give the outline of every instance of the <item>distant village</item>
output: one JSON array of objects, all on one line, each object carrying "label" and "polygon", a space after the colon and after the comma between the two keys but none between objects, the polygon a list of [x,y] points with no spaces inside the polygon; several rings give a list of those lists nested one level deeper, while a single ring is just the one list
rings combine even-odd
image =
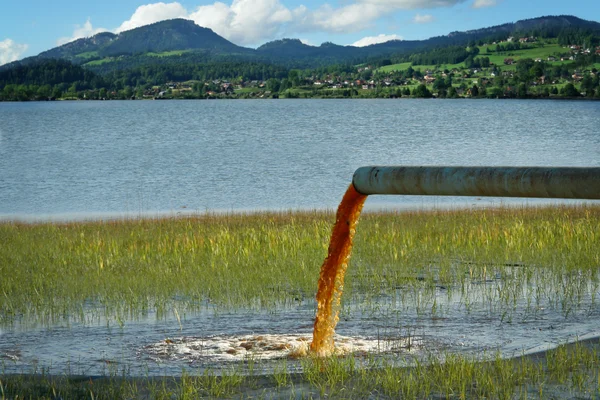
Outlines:
[{"label": "distant village", "polygon": [[[250,80],[223,80],[172,82],[146,89],[141,96],[139,92],[132,97],[148,99],[191,98],[253,98],[330,97],[423,97],[414,95],[415,88],[423,84],[432,97],[446,97],[451,86],[453,97],[511,97],[516,91],[514,78],[517,72],[513,66],[526,58],[522,57],[505,57],[501,66],[490,62],[484,66],[473,68],[466,68],[455,67],[451,69],[433,68],[422,69],[417,64],[402,70],[386,70],[372,65],[361,66],[351,73],[318,75],[309,73],[300,76],[297,82],[293,83],[286,79]],[[574,85],[580,84],[587,77],[593,84],[598,81],[596,68],[580,69],[576,68],[569,71],[568,75],[550,77],[543,74],[523,83],[527,85],[529,95],[538,96],[542,93],[535,88],[546,87],[548,96],[560,95],[559,89],[570,83]],[[534,63],[546,64],[546,70],[560,63],[572,66],[573,61],[582,55],[600,55],[600,46],[595,48],[584,48],[578,45],[564,46],[564,54],[532,59]],[[510,37],[504,43],[518,42],[528,44],[535,43],[537,38],[531,37],[514,38]],[[503,91],[493,90],[494,96],[489,96],[485,89],[503,89]],[[587,95],[585,88],[580,88],[578,93],[581,97]],[[496,42],[482,46],[499,46]],[[447,84],[435,84],[442,80]],[[555,84],[554,91],[549,87]],[[440,90],[446,91],[440,96]],[[472,89],[477,86],[477,93]]]}]

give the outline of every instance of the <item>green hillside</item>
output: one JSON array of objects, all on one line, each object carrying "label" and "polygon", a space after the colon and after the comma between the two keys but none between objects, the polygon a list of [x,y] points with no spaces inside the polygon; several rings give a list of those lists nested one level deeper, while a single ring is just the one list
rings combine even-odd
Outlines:
[{"label": "green hillside", "polygon": [[[514,63],[521,59],[539,59],[553,65],[560,65],[565,63],[565,61],[560,61],[561,56],[569,57],[573,54],[568,47],[557,44],[555,39],[548,39],[535,43],[526,44],[529,47],[516,50],[511,50],[495,51],[496,45],[490,44],[485,44],[478,46],[479,51],[477,57],[488,57],[490,64],[494,65],[501,70],[514,70],[514,65],[507,65],[504,63],[505,59],[512,59]],[[458,69],[467,67],[463,62],[459,63],[425,64],[420,65],[408,61],[379,67],[376,71],[383,72],[403,71],[411,67],[422,71],[431,70]],[[549,61],[549,57],[553,57],[558,61]],[[572,62],[569,59],[567,63]]]},{"label": "green hillside", "polygon": [[[600,63],[600,23],[567,16],[538,18],[418,41],[393,41],[361,48],[325,43],[319,46],[306,45],[296,39],[284,39],[267,43],[255,50],[237,46],[209,30],[182,19],[164,21],[118,34],[104,33],[85,39],[80,39],[30,58],[0,67],[0,100],[36,100],[50,98],[105,99],[182,98],[347,97],[573,97],[600,97],[598,70]],[[61,65],[70,71],[75,66],[92,75],[59,79]],[[66,64],[56,64],[55,58]]]}]

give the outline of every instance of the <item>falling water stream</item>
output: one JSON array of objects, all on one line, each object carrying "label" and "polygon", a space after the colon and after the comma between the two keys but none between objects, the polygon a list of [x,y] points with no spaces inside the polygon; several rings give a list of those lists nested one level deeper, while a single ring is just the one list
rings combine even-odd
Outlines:
[{"label": "falling water stream", "polygon": [[334,353],[334,340],[335,328],[339,319],[339,311],[345,276],[352,249],[352,243],[360,213],[367,196],[357,192],[351,184],[347,190],[337,210],[336,221],[332,232],[327,256],[321,268],[318,286],[317,299],[317,312],[314,325],[313,340],[310,347],[312,352],[320,356],[327,356]]}]

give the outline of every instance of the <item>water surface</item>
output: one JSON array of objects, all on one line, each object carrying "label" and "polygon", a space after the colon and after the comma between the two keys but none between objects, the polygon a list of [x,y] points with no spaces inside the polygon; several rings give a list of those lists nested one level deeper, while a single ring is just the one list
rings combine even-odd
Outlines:
[{"label": "water surface", "polygon": [[[493,100],[314,100],[161,101],[0,103],[0,216],[4,218],[37,218],[56,219],[185,212],[335,208],[357,168],[366,165],[427,165],[600,166],[600,102]],[[371,196],[366,206],[392,206],[469,205],[485,202],[496,204],[509,200],[464,198]]]}]

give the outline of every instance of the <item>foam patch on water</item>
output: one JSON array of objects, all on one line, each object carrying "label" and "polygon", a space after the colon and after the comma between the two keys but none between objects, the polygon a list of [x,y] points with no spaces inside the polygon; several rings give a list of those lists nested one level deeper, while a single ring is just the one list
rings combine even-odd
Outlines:
[{"label": "foam patch on water", "polygon": [[[213,362],[238,361],[250,358],[266,360],[286,358],[298,358],[308,355],[312,335],[300,335],[266,334],[264,335],[227,336],[219,336],[199,338],[191,337],[169,338],[157,343],[145,346],[143,350],[152,360],[162,362],[170,360],[189,361],[209,361]],[[350,354],[362,354],[401,351],[406,351],[420,347],[421,343],[420,339],[414,337],[389,339],[354,337],[335,335],[335,353],[339,355]]]}]

